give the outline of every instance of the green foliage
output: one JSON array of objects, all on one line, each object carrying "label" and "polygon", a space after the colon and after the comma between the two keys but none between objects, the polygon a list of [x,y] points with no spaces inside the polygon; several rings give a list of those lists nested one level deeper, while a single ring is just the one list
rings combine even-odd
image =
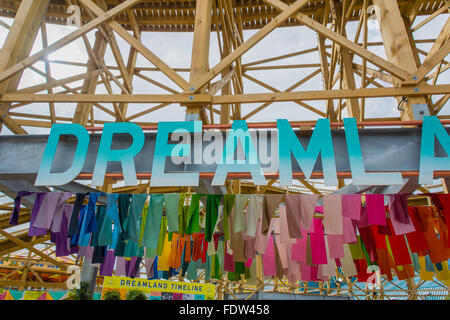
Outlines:
[{"label": "green foliage", "polygon": [[141,290],[135,289],[133,289],[128,291],[126,296],[126,300],[147,300],[147,298],[145,294]]},{"label": "green foliage", "polygon": [[116,290],[109,290],[111,291],[107,291],[104,295],[104,300],[121,300],[121,298],[120,293]]},{"label": "green foliage", "polygon": [[81,282],[80,284],[80,288],[73,291],[73,299],[76,300],[92,300],[92,297],[90,292],[89,291],[89,283],[87,282]]}]

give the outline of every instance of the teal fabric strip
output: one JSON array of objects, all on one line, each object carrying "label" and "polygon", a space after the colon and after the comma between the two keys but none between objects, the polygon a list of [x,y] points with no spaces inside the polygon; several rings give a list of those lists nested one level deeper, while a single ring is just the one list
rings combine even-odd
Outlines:
[{"label": "teal fabric strip", "polygon": [[164,194],[151,194],[150,198],[149,209],[147,216],[147,219],[145,223],[145,228],[142,243],[144,247],[156,249],[157,248],[162,216],[163,214],[163,210]]},{"label": "teal fabric strip", "polygon": [[138,228],[139,221],[146,199],[148,195],[146,194],[132,194],[132,200],[130,206],[130,211],[125,223],[126,227],[126,239],[131,241],[138,242],[139,238],[139,226]]}]

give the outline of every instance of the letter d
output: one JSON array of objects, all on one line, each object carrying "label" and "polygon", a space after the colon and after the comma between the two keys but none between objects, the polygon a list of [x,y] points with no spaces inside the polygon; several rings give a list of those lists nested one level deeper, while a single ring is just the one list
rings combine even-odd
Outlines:
[{"label": "letter d", "polygon": [[[53,124],[47,143],[42,160],[35,183],[35,186],[39,186],[52,185],[52,186],[63,185],[68,183],[75,179],[80,172],[82,170],[89,145],[89,135],[86,129],[82,125],[74,123],[75,124]],[[52,173],[50,172],[55,154],[57,149],[58,142],[61,135],[74,135],[78,141],[72,165],[69,169],[61,173]]]}]

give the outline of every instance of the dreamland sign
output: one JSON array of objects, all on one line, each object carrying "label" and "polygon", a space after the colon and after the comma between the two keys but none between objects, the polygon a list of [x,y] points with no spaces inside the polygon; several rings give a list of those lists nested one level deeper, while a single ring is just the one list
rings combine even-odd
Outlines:
[{"label": "dreamland sign", "polygon": [[[137,185],[136,165],[137,161],[151,163],[151,186],[198,186],[201,172],[213,170],[214,175],[211,184],[215,186],[223,186],[229,173],[245,173],[250,174],[255,185],[267,185],[265,171],[278,172],[280,184],[284,186],[292,185],[293,168],[299,168],[308,180],[314,171],[321,171],[326,185],[333,186],[338,184],[336,163],[344,162],[349,167],[354,185],[402,185],[403,181],[401,172],[392,172],[394,165],[387,170],[372,170],[378,172],[367,172],[360,141],[360,131],[354,118],[347,118],[343,120],[344,130],[332,130],[328,119],[317,120],[313,131],[294,130],[286,119],[278,119],[276,130],[272,130],[270,140],[266,133],[249,130],[246,122],[242,120],[235,120],[229,130],[202,130],[202,121],[172,122],[159,122],[156,134],[152,142],[145,141],[149,138],[136,123],[105,123],[96,151],[92,151],[93,138],[84,127],[78,124],[54,124],[49,135],[35,183],[36,186],[51,185],[55,186],[67,184],[76,178],[83,170],[88,153],[91,159],[96,152],[95,161],[92,165],[92,186],[102,186],[106,172],[112,163],[120,163],[125,185]],[[416,135],[404,136],[401,144],[406,147],[417,136],[417,156],[420,160],[418,167],[420,184],[432,184],[434,171],[450,170],[450,141],[449,134],[436,116],[426,116],[421,129],[415,129]],[[76,136],[71,166],[62,172],[52,172],[59,144],[68,136]],[[397,147],[384,153],[391,163],[403,156]],[[129,140],[118,149],[116,140],[125,136]],[[389,138],[383,137],[376,140],[380,143],[390,144]],[[376,148],[375,144],[369,143],[368,148]],[[383,168],[383,164],[378,162],[375,166]],[[436,153],[437,148],[441,149],[440,156]],[[179,169],[170,170],[171,165]],[[305,141],[302,135],[309,137]]]}]

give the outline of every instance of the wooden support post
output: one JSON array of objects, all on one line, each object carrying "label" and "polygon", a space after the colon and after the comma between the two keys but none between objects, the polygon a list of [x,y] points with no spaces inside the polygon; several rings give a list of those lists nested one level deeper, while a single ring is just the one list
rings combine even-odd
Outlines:
[{"label": "wooden support post", "polygon": [[[191,64],[189,84],[191,84],[197,81],[203,75],[209,71],[209,56],[212,10],[212,0],[196,1],[195,19],[195,23],[193,39]],[[205,110],[205,105],[199,104],[188,104],[186,111],[187,114],[197,114],[202,121],[207,124],[209,123]],[[202,88],[201,93],[206,93],[206,87]]]},{"label": "wooden support post", "polygon": [[[416,50],[414,43],[411,41],[410,30],[407,26],[401,14],[397,1],[372,0],[374,4],[380,9],[377,14],[387,58],[397,66],[412,74],[420,67]],[[407,101],[400,106],[402,111],[401,116],[402,120],[415,120],[412,108],[412,104],[427,104],[426,96],[406,96]],[[396,85],[401,85],[398,81]],[[398,98],[399,103],[402,98]]]},{"label": "wooden support post", "polygon": [[[8,35],[0,52],[0,72],[4,71],[29,56],[36,37],[48,7],[49,0],[36,1],[32,0],[22,0],[20,4],[19,8],[15,16],[13,24],[10,29]],[[0,121],[6,125],[14,134],[26,134],[26,131],[21,127],[12,119],[8,117],[8,114],[11,103],[0,103]],[[7,80],[0,83],[0,94],[10,91],[17,90],[23,72],[19,72]]]}]

